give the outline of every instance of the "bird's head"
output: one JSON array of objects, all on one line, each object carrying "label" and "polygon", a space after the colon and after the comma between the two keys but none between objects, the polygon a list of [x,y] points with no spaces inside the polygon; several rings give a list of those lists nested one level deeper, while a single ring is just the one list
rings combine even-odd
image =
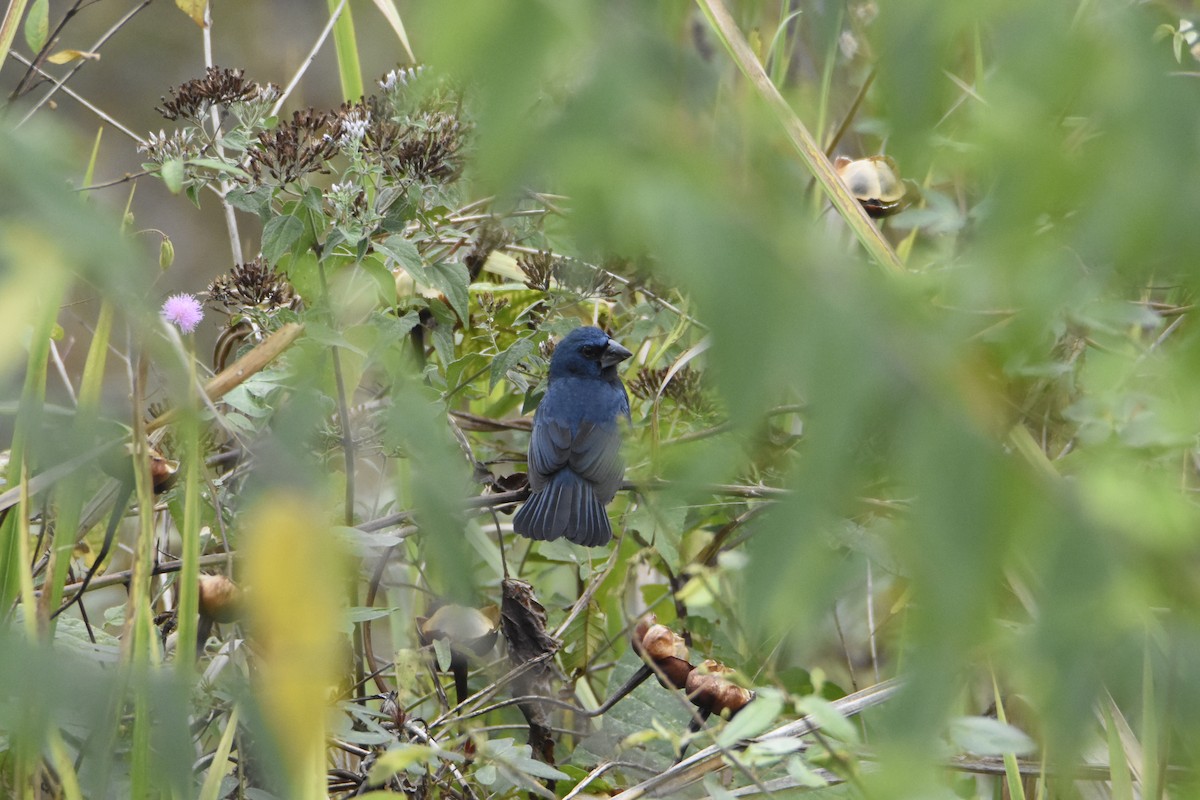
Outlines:
[{"label": "bird's head", "polygon": [[551,360],[550,378],[564,376],[616,379],[616,366],[633,354],[597,327],[585,326],[572,331],[556,346]]}]

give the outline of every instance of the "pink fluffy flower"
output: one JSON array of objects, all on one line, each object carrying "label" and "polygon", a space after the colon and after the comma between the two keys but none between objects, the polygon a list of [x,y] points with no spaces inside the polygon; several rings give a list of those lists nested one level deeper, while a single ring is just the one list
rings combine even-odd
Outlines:
[{"label": "pink fluffy flower", "polygon": [[203,318],[203,309],[198,299],[194,295],[181,293],[170,296],[164,303],[160,312],[164,320],[177,326],[185,333],[192,333]]}]

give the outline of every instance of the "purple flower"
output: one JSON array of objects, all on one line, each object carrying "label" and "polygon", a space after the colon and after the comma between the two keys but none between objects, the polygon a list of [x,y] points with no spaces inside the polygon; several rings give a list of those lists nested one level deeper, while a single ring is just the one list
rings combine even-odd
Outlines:
[{"label": "purple flower", "polygon": [[175,324],[185,333],[192,333],[203,318],[203,310],[201,304],[197,298],[190,294],[181,293],[170,296],[164,303],[161,309],[161,315],[165,321]]}]

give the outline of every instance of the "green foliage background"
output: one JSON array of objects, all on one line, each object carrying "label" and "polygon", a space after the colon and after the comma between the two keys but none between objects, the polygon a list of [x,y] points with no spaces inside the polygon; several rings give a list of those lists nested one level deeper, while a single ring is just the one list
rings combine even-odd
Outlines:
[{"label": "green foliage background", "polygon": [[[638,399],[626,448],[629,480],[667,488],[623,495],[610,510],[623,537],[616,569],[567,640],[567,658],[610,638],[628,667],[624,630],[632,595],[657,598],[694,580],[683,601],[658,605],[659,615],[758,684],[803,694],[788,670],[824,671],[844,690],[871,681],[867,641],[881,651],[873,666],[906,682],[900,696],[870,717],[869,738],[882,765],[855,763],[852,791],[875,797],[929,797],[951,783],[937,770],[951,717],[983,713],[999,690],[1037,710],[1021,724],[1062,764],[1103,740],[1095,713],[1110,695],[1146,751],[1141,790],[1154,794],[1158,771],[1185,797],[1193,779],[1154,764],[1195,768],[1200,689],[1190,667],[1200,646],[1200,520],[1196,506],[1200,333],[1193,316],[1200,234],[1200,92],[1195,59],[1162,31],[1194,9],[1116,0],[834,3],[731,2],[733,14],[798,117],[825,143],[871,73],[875,79],[838,150],[858,157],[886,151],[920,190],[920,201],[883,225],[907,266],[897,277],[873,264],[820,195],[777,121],[691,4],[554,0],[513,4],[473,0],[401,7],[417,55],[432,73],[464,89],[473,128],[464,180],[415,204],[420,222],[489,195],[495,214],[528,209],[528,190],[555,193],[566,212],[520,230],[522,242],[613,268],[636,285],[608,304],[543,293],[487,275],[469,294],[470,324],[452,338],[436,332],[424,370],[398,352],[414,320],[368,289],[389,256],[377,234],[355,254],[312,254],[286,245],[278,255],[302,294],[328,269],[333,293],[308,292],[307,334],[281,369],[284,390],[250,387],[269,410],[246,498],[298,484],[352,522],[415,508],[419,531],[397,557],[437,594],[463,602],[495,601],[499,561],[488,518],[467,522],[459,500],[478,491],[443,419],[448,409],[500,419],[529,411],[546,364],[536,347],[573,320],[598,316],[637,356],[636,367],[667,368],[691,357],[707,388],[703,405]],[[143,290],[155,269],[121,237],[119,219],[60,188],[87,163],[87,154],[48,126],[0,133],[0,324],[5,398],[17,406],[24,362],[60,297],[109,297],[140,340],[162,295]],[[342,508],[345,484],[331,349],[337,349],[351,398],[385,388],[392,403],[378,421],[380,481],[396,489],[389,507]],[[508,542],[508,558],[536,588],[555,626],[606,556]],[[765,502],[713,492],[728,483],[788,490],[743,526],[745,556],[698,569],[693,556],[725,523]],[[63,460],[64,437],[46,436],[29,390],[11,428],[38,470]],[[458,263],[438,248],[444,220],[418,229],[416,273]],[[523,451],[521,432],[470,435],[476,457],[487,462]],[[422,596],[396,592],[390,625],[398,648],[408,645]],[[19,529],[5,519],[4,602],[17,597]],[[170,397],[181,400],[177,352],[148,343]],[[28,710],[12,696],[0,718],[13,746],[42,737],[12,727]],[[277,196],[265,219],[300,213],[301,201]],[[427,280],[454,301],[462,273]],[[654,587],[631,590],[634,566],[651,570]],[[588,673],[586,691],[600,696],[616,682]],[[501,313],[483,308],[484,291],[511,301]],[[101,416],[128,422],[128,407],[115,402]],[[122,98],[130,107],[155,105],[149,96]],[[688,436],[728,421],[719,436]],[[834,608],[850,642],[833,634]],[[1137,763],[1131,747],[1106,751]],[[865,628],[868,597],[877,630]],[[360,25],[373,9],[354,4]],[[577,677],[598,661],[581,657]]]}]

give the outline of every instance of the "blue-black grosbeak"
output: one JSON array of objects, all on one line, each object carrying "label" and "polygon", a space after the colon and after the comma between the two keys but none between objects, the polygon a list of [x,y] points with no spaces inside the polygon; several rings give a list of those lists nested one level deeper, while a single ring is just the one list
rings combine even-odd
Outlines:
[{"label": "blue-black grosbeak", "polygon": [[535,540],[552,540],[563,537],[583,546],[601,546],[609,542],[613,533],[605,509],[622,483],[624,468],[619,454],[620,438],[619,419],[631,417],[628,397],[615,368],[633,354],[596,327],[581,327],[570,332],[557,346],[551,359],[547,392],[536,411],[528,455],[528,474],[532,494],[513,519],[514,531]]}]

